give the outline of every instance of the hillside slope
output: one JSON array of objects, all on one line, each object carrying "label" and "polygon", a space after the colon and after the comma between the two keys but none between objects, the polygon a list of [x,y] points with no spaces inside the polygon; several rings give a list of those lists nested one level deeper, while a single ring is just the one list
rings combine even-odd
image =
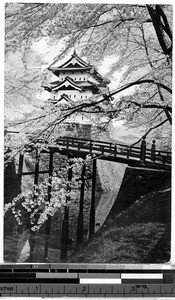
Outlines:
[{"label": "hillside slope", "polygon": [[[133,198],[131,202],[127,206],[123,207],[118,203],[121,202],[121,194],[123,194],[122,198],[124,199],[124,195],[134,194],[134,187],[132,190],[132,184],[133,174],[123,179],[127,185],[123,184],[116,200],[112,209],[105,223],[92,239],[81,245],[73,255],[69,257],[68,262],[77,263],[161,263],[169,261],[170,257],[170,235],[171,197],[170,180],[168,174],[154,175],[154,176],[161,180],[155,180],[154,184],[155,188],[152,187],[149,192],[145,190],[142,191],[143,195]],[[151,176],[149,170],[147,177]],[[148,183],[147,179],[144,183]],[[146,174],[144,170],[143,175]]]}]

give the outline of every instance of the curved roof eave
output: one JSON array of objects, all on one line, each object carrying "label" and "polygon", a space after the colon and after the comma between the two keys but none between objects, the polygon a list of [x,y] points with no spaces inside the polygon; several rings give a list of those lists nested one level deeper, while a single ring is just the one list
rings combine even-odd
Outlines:
[{"label": "curved roof eave", "polygon": [[60,83],[60,84],[53,88],[51,89],[54,90],[60,90],[58,89],[65,85],[66,81],[68,81],[70,85],[76,89],[81,90],[83,89],[79,86],[77,85],[76,85],[74,81],[69,77],[67,76],[64,81]]},{"label": "curved roof eave", "polygon": [[69,65],[73,59],[75,59],[77,63],[78,64],[79,64],[81,68],[86,67],[91,68],[91,66],[81,59],[76,53],[77,52],[74,52],[70,59],[69,59],[64,63],[61,65],[57,67],[54,67],[50,68],[51,70],[63,68],[65,69],[67,65]]}]

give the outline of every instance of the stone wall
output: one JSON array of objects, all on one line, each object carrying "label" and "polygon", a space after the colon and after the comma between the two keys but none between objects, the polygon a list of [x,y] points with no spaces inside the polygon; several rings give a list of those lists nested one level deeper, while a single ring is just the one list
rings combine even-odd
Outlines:
[{"label": "stone wall", "polygon": [[71,123],[66,123],[62,126],[64,126],[67,134],[69,137],[69,133],[72,137],[81,138],[90,139],[92,138],[91,134],[92,128],[91,124],[87,124]]},{"label": "stone wall", "polygon": [[[171,187],[171,176],[170,172],[145,169],[141,169],[137,168],[127,167],[124,177],[117,196],[115,201],[110,212],[109,218],[111,218],[117,214],[123,212],[127,208],[133,204],[139,197],[148,193],[152,191],[156,191],[163,190],[163,188]],[[162,219],[167,218],[166,211],[164,211],[164,217],[162,212]],[[108,222],[108,217],[107,220]]]}]

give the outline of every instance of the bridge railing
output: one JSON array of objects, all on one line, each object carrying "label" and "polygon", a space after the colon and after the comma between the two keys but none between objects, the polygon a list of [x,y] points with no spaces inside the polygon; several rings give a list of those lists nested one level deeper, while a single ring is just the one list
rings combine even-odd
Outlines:
[{"label": "bridge railing", "polygon": [[153,141],[152,145],[153,146],[149,149],[146,148],[146,140],[143,138],[142,142],[140,147],[136,146],[132,146],[132,147],[124,144],[99,141],[97,141],[86,139],[70,137],[58,137],[60,138],[56,140],[56,143],[65,148],[73,148],[77,150],[84,151],[82,150],[89,152],[89,153],[93,152],[95,153],[97,152],[103,155],[121,156],[126,158],[128,159],[132,159],[139,160],[144,162],[146,161],[150,161],[162,164],[171,164],[171,152],[164,151],[160,150],[156,150],[155,141]]}]

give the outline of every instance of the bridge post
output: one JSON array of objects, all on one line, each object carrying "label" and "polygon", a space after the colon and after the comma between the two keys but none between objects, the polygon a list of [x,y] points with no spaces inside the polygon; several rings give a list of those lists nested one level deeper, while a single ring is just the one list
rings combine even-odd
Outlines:
[{"label": "bridge post", "polygon": [[155,145],[156,141],[154,140],[153,139],[151,150],[151,159],[154,163],[155,161],[155,157],[156,143]]},{"label": "bridge post", "polygon": [[146,138],[144,135],[141,143],[140,161],[145,162],[146,154]]},{"label": "bridge post", "polygon": [[[70,196],[66,196],[66,204],[64,214],[64,219],[62,223],[62,228],[61,245],[61,259],[62,261],[66,259],[67,257],[68,247],[68,243],[69,225],[69,206],[67,205],[70,200]],[[72,163],[69,161],[68,177],[67,190],[68,194],[71,190],[71,188],[70,184],[72,177],[72,166],[71,168]],[[70,156],[67,157],[70,158]]]},{"label": "bridge post", "polygon": [[18,172],[19,180],[20,185],[21,185],[22,175],[23,167],[24,155],[20,153],[19,158]]},{"label": "bridge post", "polygon": [[117,147],[115,143],[114,149],[115,153],[114,151],[114,156],[118,155],[117,154]]},{"label": "bridge post", "polygon": [[128,160],[130,155],[131,149],[131,147],[127,149],[127,158]]},{"label": "bridge post", "polygon": [[[54,152],[50,151],[49,156],[49,178],[48,195],[48,200],[50,203],[51,195],[51,191],[52,187],[51,185],[52,181],[53,167],[53,153]],[[51,217],[49,214],[48,219],[46,223],[46,227],[45,231],[46,235],[45,247],[44,256],[44,260],[47,260],[48,254],[48,245],[50,233],[51,225]]]},{"label": "bridge post", "polygon": [[[34,184],[34,194],[33,198],[36,199],[36,193],[38,189],[37,185],[38,185],[39,172],[39,168],[40,154],[39,155],[37,148],[36,150],[36,156],[35,167]],[[33,262],[33,257],[35,245],[35,232],[30,229],[29,243],[30,247],[30,262]]]},{"label": "bridge post", "polygon": [[90,152],[92,152],[92,142],[90,140]]},{"label": "bridge post", "polygon": [[83,213],[84,197],[85,181],[85,174],[86,166],[87,165],[83,164],[81,178],[82,181],[81,186],[80,196],[79,213],[78,217],[77,234],[77,247],[83,240],[83,229],[84,217]]},{"label": "bridge post", "polygon": [[92,194],[91,205],[90,214],[89,231],[89,238],[94,234],[95,224],[95,196],[96,180],[96,164],[97,160],[95,158],[93,161],[93,166],[92,183]]},{"label": "bridge post", "polygon": [[102,151],[102,155],[104,155],[104,146],[101,146],[100,149]]}]

